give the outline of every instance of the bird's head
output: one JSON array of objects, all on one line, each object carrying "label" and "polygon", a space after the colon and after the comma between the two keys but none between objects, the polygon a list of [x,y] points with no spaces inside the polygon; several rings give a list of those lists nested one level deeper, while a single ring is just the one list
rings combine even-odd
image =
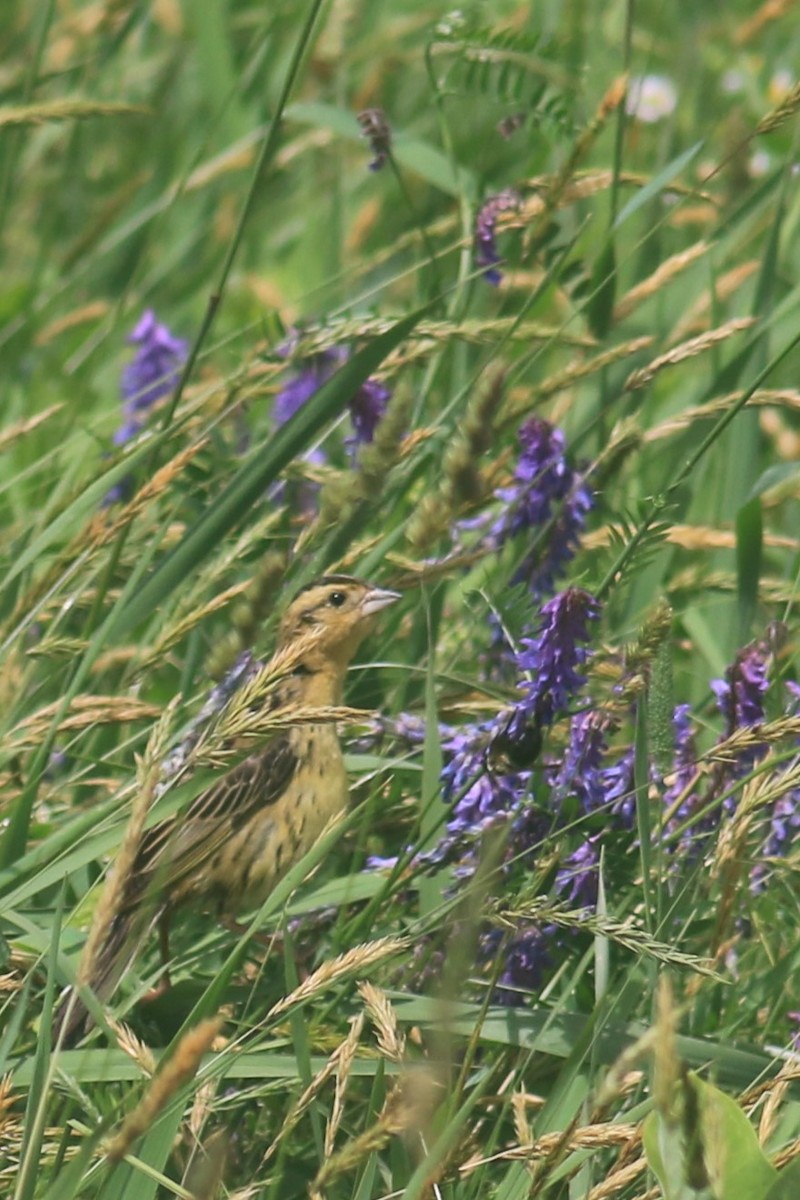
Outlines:
[{"label": "bird's head", "polygon": [[312,672],[323,668],[344,671],[361,642],[373,630],[378,612],[400,598],[399,593],[379,588],[359,579],[343,575],[330,575],[317,580],[302,589],[288,606],[280,626],[278,644],[280,648],[288,647],[308,635],[308,653],[303,655],[301,665]]}]

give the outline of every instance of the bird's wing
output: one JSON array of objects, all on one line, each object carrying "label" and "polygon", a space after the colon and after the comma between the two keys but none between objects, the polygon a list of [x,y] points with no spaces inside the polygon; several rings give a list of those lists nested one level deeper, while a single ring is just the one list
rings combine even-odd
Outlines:
[{"label": "bird's wing", "polygon": [[[203,866],[232,835],[257,812],[276,803],[284,793],[300,762],[287,733],[273,739],[266,747],[249,756],[194,799],[186,812],[155,826],[144,835],[132,873],[144,882],[143,891],[169,890]],[[134,904],[143,896],[140,890]]]}]

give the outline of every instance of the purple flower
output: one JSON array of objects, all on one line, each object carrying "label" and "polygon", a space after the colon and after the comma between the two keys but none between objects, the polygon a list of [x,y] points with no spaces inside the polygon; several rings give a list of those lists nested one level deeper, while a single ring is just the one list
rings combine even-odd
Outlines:
[{"label": "purple flower", "polygon": [[518,669],[532,673],[533,679],[520,685],[526,694],[518,706],[518,714],[525,719],[533,718],[540,726],[550,725],[558,712],[566,711],[572,699],[586,681],[580,670],[591,654],[587,644],[590,639],[588,622],[599,618],[600,604],[588,592],[577,588],[570,588],[557,595],[540,609],[540,631],[536,638],[522,638],[522,649],[518,656]]},{"label": "purple flower", "polygon": [[166,326],[158,321],[152,309],[146,309],[127,341],[137,347],[135,355],[123,370],[121,384],[124,412],[129,416],[135,413],[148,410],[161,398],[173,391],[177,383],[180,370],[186,359],[188,348],[187,342],[174,336]]},{"label": "purple flower", "polygon": [[343,347],[332,347],[308,358],[298,373],[287,382],[277,394],[273,406],[273,417],[277,425],[282,425],[292,417],[319,389],[335,372],[348,356],[348,351]]},{"label": "purple flower", "polygon": [[[558,933],[554,926],[538,927],[532,926],[515,934],[505,946],[505,966],[498,980],[498,985],[494,999],[498,1003],[510,1006],[521,1005],[530,994],[539,992],[553,962],[549,950]],[[481,938],[480,955],[485,960],[490,960],[497,955],[504,943],[504,938],[501,930],[491,930]]]},{"label": "purple flower", "polygon": [[496,246],[496,225],[498,216],[503,212],[518,209],[521,202],[520,195],[510,188],[492,197],[485,202],[477,215],[475,233],[475,260],[476,266],[483,269],[484,280],[495,286],[501,282],[502,274],[498,268],[502,261]]},{"label": "purple flower", "polygon": [[[278,425],[284,424],[306,403],[349,357],[350,352],[345,346],[327,348],[308,359],[297,374],[288,381],[277,394],[273,406],[273,417]],[[391,392],[375,379],[367,379],[349,401],[348,405],[357,443],[372,442],[377,424],[385,411]],[[288,340],[279,352],[286,358],[293,350],[296,343],[295,338]]]},{"label": "purple flower", "polygon": [[596,907],[598,890],[599,856],[598,846],[600,834],[588,838],[574,851],[568,856],[557,873],[555,883],[555,891],[565,897],[570,904],[583,908]]},{"label": "purple flower", "polygon": [[[120,447],[136,436],[144,426],[145,413],[160,399],[174,390],[188,351],[188,344],[171,333],[167,326],[158,321],[153,310],[147,308],[127,340],[137,348],[133,358],[123,369],[121,379],[123,423],[115,432],[112,439],[115,446]],[[129,476],[113,486],[105,495],[102,504],[106,507],[125,499],[131,490],[133,481]]]},{"label": "purple flower", "polygon": [[603,768],[603,785],[605,793],[605,803],[613,815],[620,819],[625,828],[631,828],[634,823],[636,807],[636,797],[634,775],[634,748],[630,747],[622,755],[616,763]]},{"label": "purple flower", "polygon": [[[792,789],[777,798],[771,807],[768,832],[762,845],[760,857],[764,859],[785,857],[793,847],[800,825],[800,790]],[[756,864],[751,873],[751,890],[756,893],[762,890],[770,874],[770,866],[762,861]],[[800,690],[796,684],[787,680],[787,687],[792,697],[787,715],[797,715],[798,701],[800,701]],[[797,767],[796,759],[786,765],[787,771]]]},{"label": "purple flower", "polygon": [[376,428],[386,409],[391,393],[387,388],[374,379],[368,379],[351,400],[349,405],[356,443],[369,443],[373,440]]},{"label": "purple flower", "polygon": [[[712,681],[711,687],[717,698],[718,706],[726,722],[726,736],[732,735],[737,729],[762,723],[765,718],[764,700],[768,686],[767,672],[769,651],[764,642],[754,642],[740,651],[726,672],[725,679]],[[766,752],[766,746],[759,746],[742,751],[738,757],[738,774],[746,773]]]},{"label": "purple flower", "polygon": [[498,547],[520,533],[538,529],[542,534],[517,571],[514,582],[525,580],[535,597],[553,590],[555,579],[573,557],[586,523],[586,517],[593,505],[593,496],[583,477],[568,464],[565,451],[565,438],[562,431],[543,419],[534,416],[519,431],[521,451],[514,473],[514,484],[495,493],[505,507],[492,527],[489,535]]},{"label": "purple flower", "polygon": [[664,792],[664,805],[670,810],[681,797],[677,808],[667,821],[664,832],[668,835],[677,829],[684,827],[680,838],[678,854],[673,855],[672,863],[679,863],[684,857],[695,858],[705,836],[713,827],[716,821],[716,814],[711,810],[701,818],[696,818],[703,802],[698,792],[690,790],[697,779],[697,755],[691,718],[691,707],[688,703],[675,706],[673,717],[673,726],[675,733],[675,750],[671,782]]},{"label": "purple flower", "polygon": [[575,716],[571,719],[569,740],[562,762],[553,782],[554,796],[559,807],[569,795],[577,799],[584,813],[588,814],[604,806],[606,802],[606,783],[602,767],[603,758],[607,749],[606,734],[608,719],[593,711],[586,711]]},{"label": "purple flower", "polygon": [[764,844],[762,853],[768,857],[781,857],[786,855],[794,839],[795,833],[800,827],[800,798],[796,789],[786,793],[775,802],[770,819],[770,832]]},{"label": "purple flower", "polygon": [[525,793],[518,774],[499,773],[490,769],[487,763],[487,752],[498,727],[496,720],[475,726],[469,726],[453,734],[442,746],[448,759],[442,771],[442,799],[452,805],[452,815],[446,824],[450,841],[464,834],[479,835],[517,810]]}]

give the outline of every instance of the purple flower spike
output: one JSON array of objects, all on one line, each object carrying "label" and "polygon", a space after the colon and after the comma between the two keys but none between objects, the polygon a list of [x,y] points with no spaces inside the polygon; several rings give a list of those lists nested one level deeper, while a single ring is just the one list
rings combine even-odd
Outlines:
[{"label": "purple flower spike", "polygon": [[[311,357],[294,377],[290,379],[276,395],[273,407],[273,417],[278,425],[284,424],[308,401],[349,357],[350,352],[345,346],[328,348]],[[372,442],[378,423],[385,411],[392,392],[375,379],[367,379],[348,403],[355,436],[355,443]],[[282,352],[285,357],[293,351],[294,346],[290,340]]]},{"label": "purple flower spike", "polygon": [[598,844],[599,834],[589,838],[571,854],[566,858],[564,866],[557,872],[554,889],[572,905],[583,908],[592,908],[596,906],[598,890],[599,856]]},{"label": "purple flower spike", "polygon": [[127,341],[138,348],[131,362],[123,369],[121,384],[124,411],[129,415],[149,409],[160,399],[171,392],[176,386],[180,370],[186,359],[188,348],[187,342],[174,336],[166,326],[158,321],[153,310],[149,309],[144,312]]},{"label": "purple flower spike", "polygon": [[[769,649],[764,642],[755,642],[740,651],[726,672],[725,679],[712,681],[711,687],[717,698],[718,706],[726,722],[726,736],[733,734],[736,729],[761,724],[765,718],[764,700],[768,686],[767,676]],[[746,773],[766,752],[766,746],[745,750],[739,755],[738,762],[739,774]]]},{"label": "purple flower spike", "polygon": [[276,395],[273,406],[273,418],[278,425],[282,425],[292,417],[322,386],[329,379],[348,356],[348,352],[343,347],[326,349],[307,360],[298,374],[291,378]]},{"label": "purple flower spike", "polygon": [[450,757],[442,772],[442,797],[445,802],[453,804],[452,814],[447,826],[451,841],[465,835],[474,836],[482,833],[517,809],[524,794],[517,775],[499,774],[488,769],[486,763],[486,749],[496,728],[494,721],[478,726],[467,727],[453,734],[442,747]]},{"label": "purple flower spike", "polygon": [[521,453],[515,469],[513,485],[497,491],[496,495],[504,504],[503,510],[491,529],[490,536],[498,547],[516,535],[531,530],[542,530],[552,520],[546,543],[538,544],[522,563],[515,577],[515,582],[525,580],[534,596],[538,597],[553,590],[556,578],[573,557],[586,523],[586,517],[593,505],[593,496],[582,475],[574,470],[566,460],[564,433],[545,420],[534,416],[519,430]]},{"label": "purple flower spike", "polygon": [[571,700],[586,681],[580,670],[590,655],[588,622],[599,618],[600,605],[594,597],[582,589],[570,588],[559,594],[543,606],[540,612],[541,622],[539,634],[535,639],[523,638],[518,663],[520,670],[532,672],[534,679],[521,685],[527,694],[518,707],[526,718],[532,717],[541,725],[550,725],[558,712],[566,711]]},{"label": "purple flower spike", "polygon": [[502,276],[499,266],[503,261],[497,250],[496,241],[496,225],[498,216],[503,212],[518,209],[521,202],[519,194],[512,189],[508,189],[487,200],[479,211],[476,221],[475,238],[475,260],[476,266],[483,269],[483,278],[495,287],[500,283]]},{"label": "purple flower spike", "polygon": [[591,710],[572,717],[569,740],[560,769],[554,781],[554,793],[559,803],[568,796],[575,797],[586,815],[600,808],[606,803],[606,784],[602,764],[607,747],[606,739],[607,719]]},{"label": "purple flower spike", "polygon": [[373,440],[376,428],[386,409],[391,393],[387,388],[374,379],[368,379],[362,386],[350,402],[350,413],[357,443],[369,443]]},{"label": "purple flower spike", "polygon": [[[521,931],[512,938],[506,947],[505,966],[498,980],[498,988],[493,999],[498,1003],[510,1006],[517,1006],[525,1002],[527,997],[539,991],[552,964],[550,949],[556,939],[557,931],[553,925],[542,928],[532,927]],[[502,942],[502,933],[498,930],[492,930],[483,937],[480,948],[481,957],[488,960],[496,956]]]},{"label": "purple flower spike", "polygon": [[[123,422],[113,435],[113,445],[120,447],[136,436],[144,426],[146,413],[157,401],[174,390],[188,352],[188,343],[174,336],[166,326],[158,321],[153,310],[147,309],[127,339],[128,343],[137,347],[134,357],[123,369],[121,379]],[[133,480],[127,477],[110,489],[102,500],[102,506],[106,507],[124,500],[130,492]]]}]

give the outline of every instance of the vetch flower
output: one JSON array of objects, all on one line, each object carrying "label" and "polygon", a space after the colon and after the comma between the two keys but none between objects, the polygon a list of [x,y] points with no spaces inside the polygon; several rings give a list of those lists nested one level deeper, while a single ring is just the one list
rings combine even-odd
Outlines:
[{"label": "vetch flower", "polygon": [[[763,641],[752,643],[740,651],[727,671],[724,679],[711,681],[711,687],[717,699],[718,706],[726,722],[725,736],[730,736],[739,728],[757,725],[765,720],[764,700],[768,686],[767,672],[768,668],[769,648]],[[766,746],[757,746],[740,752],[737,763],[738,774],[745,774],[766,752]]]},{"label": "vetch flower", "polygon": [[630,79],[625,104],[625,110],[628,116],[643,123],[656,123],[671,115],[677,106],[677,90],[672,80],[665,76],[657,74],[650,74],[642,76],[635,76]]},{"label": "vetch flower", "polygon": [[498,547],[519,534],[533,530],[541,531],[541,536],[518,569],[513,582],[525,581],[535,598],[552,591],[557,577],[574,555],[586,523],[586,518],[593,505],[593,496],[583,476],[569,465],[566,456],[566,443],[563,431],[541,418],[533,417],[518,430],[521,450],[514,472],[514,484],[495,493],[504,506],[488,535]]},{"label": "vetch flower", "polygon": [[606,785],[602,764],[607,748],[606,734],[608,721],[600,714],[590,709],[573,717],[570,724],[569,740],[562,762],[553,782],[554,801],[560,806],[567,797],[574,797],[585,814],[590,814],[606,804]]},{"label": "vetch flower", "polygon": [[[138,434],[144,426],[147,412],[159,400],[174,390],[188,352],[188,343],[172,334],[166,325],[158,321],[152,309],[147,308],[126,341],[137,348],[134,357],[123,369],[121,379],[122,408],[124,417],[122,424],[115,432],[112,439],[115,446],[122,446]],[[108,491],[102,503],[106,506],[124,499],[130,491],[132,480],[128,478],[121,481]]]},{"label": "vetch flower", "polygon": [[679,704],[674,708],[673,725],[675,737],[675,750],[670,782],[664,792],[664,804],[670,815],[664,828],[666,835],[682,827],[678,852],[672,854],[671,861],[674,865],[687,858],[692,859],[696,858],[704,838],[716,824],[717,816],[713,808],[700,819],[696,816],[702,802],[700,794],[693,789],[697,776],[697,754],[689,704]]},{"label": "vetch flower", "polygon": [[600,616],[600,606],[597,600],[587,592],[578,588],[570,588],[557,595],[540,609],[540,630],[535,638],[523,638],[517,660],[520,670],[531,673],[533,679],[523,681],[521,688],[526,694],[517,707],[521,715],[533,717],[540,726],[550,725],[558,712],[564,712],[585,682],[581,669],[589,657],[589,623]]},{"label": "vetch flower", "polygon": [[557,893],[566,899],[570,905],[582,908],[594,908],[597,902],[599,870],[599,834],[588,838],[574,851],[566,859],[557,873],[554,886]]},{"label": "vetch flower", "polygon": [[[309,400],[349,357],[350,351],[344,346],[328,348],[308,358],[297,373],[285,383],[276,396],[273,405],[273,417],[278,425],[284,424]],[[348,405],[357,443],[372,442],[378,422],[384,413],[391,394],[390,390],[374,379],[369,378],[349,400]],[[280,352],[287,357],[294,347],[291,339]]]},{"label": "vetch flower", "polygon": [[[510,1006],[517,1006],[525,1002],[529,995],[538,993],[552,965],[550,949],[559,932],[553,925],[543,927],[533,926],[515,933],[505,944],[505,965],[499,977],[496,992],[493,999],[498,1003]],[[504,934],[499,930],[491,930],[481,939],[480,956],[486,961],[490,961],[497,956],[504,944]]]},{"label": "vetch flower", "polygon": [[489,283],[495,286],[500,283],[502,276],[499,266],[503,261],[497,249],[496,240],[496,227],[498,216],[504,212],[518,209],[521,202],[519,194],[510,188],[492,197],[485,202],[479,211],[476,219],[475,236],[475,260],[476,266],[483,269],[483,277]]},{"label": "vetch flower", "polygon": [[452,805],[452,814],[447,823],[447,834],[452,839],[462,834],[479,835],[517,810],[524,795],[518,774],[499,773],[490,769],[487,759],[487,752],[498,727],[497,721],[493,720],[458,730],[442,743],[447,760],[441,774],[443,801]]},{"label": "vetch flower", "polygon": [[188,343],[172,334],[166,325],[158,321],[152,309],[146,309],[127,341],[137,347],[135,355],[123,370],[121,385],[124,412],[128,415],[148,410],[160,399],[174,390],[188,351]]},{"label": "vetch flower", "polygon": [[349,403],[351,418],[357,443],[369,443],[373,441],[377,425],[384,414],[391,395],[390,390],[374,379],[367,379]]}]

